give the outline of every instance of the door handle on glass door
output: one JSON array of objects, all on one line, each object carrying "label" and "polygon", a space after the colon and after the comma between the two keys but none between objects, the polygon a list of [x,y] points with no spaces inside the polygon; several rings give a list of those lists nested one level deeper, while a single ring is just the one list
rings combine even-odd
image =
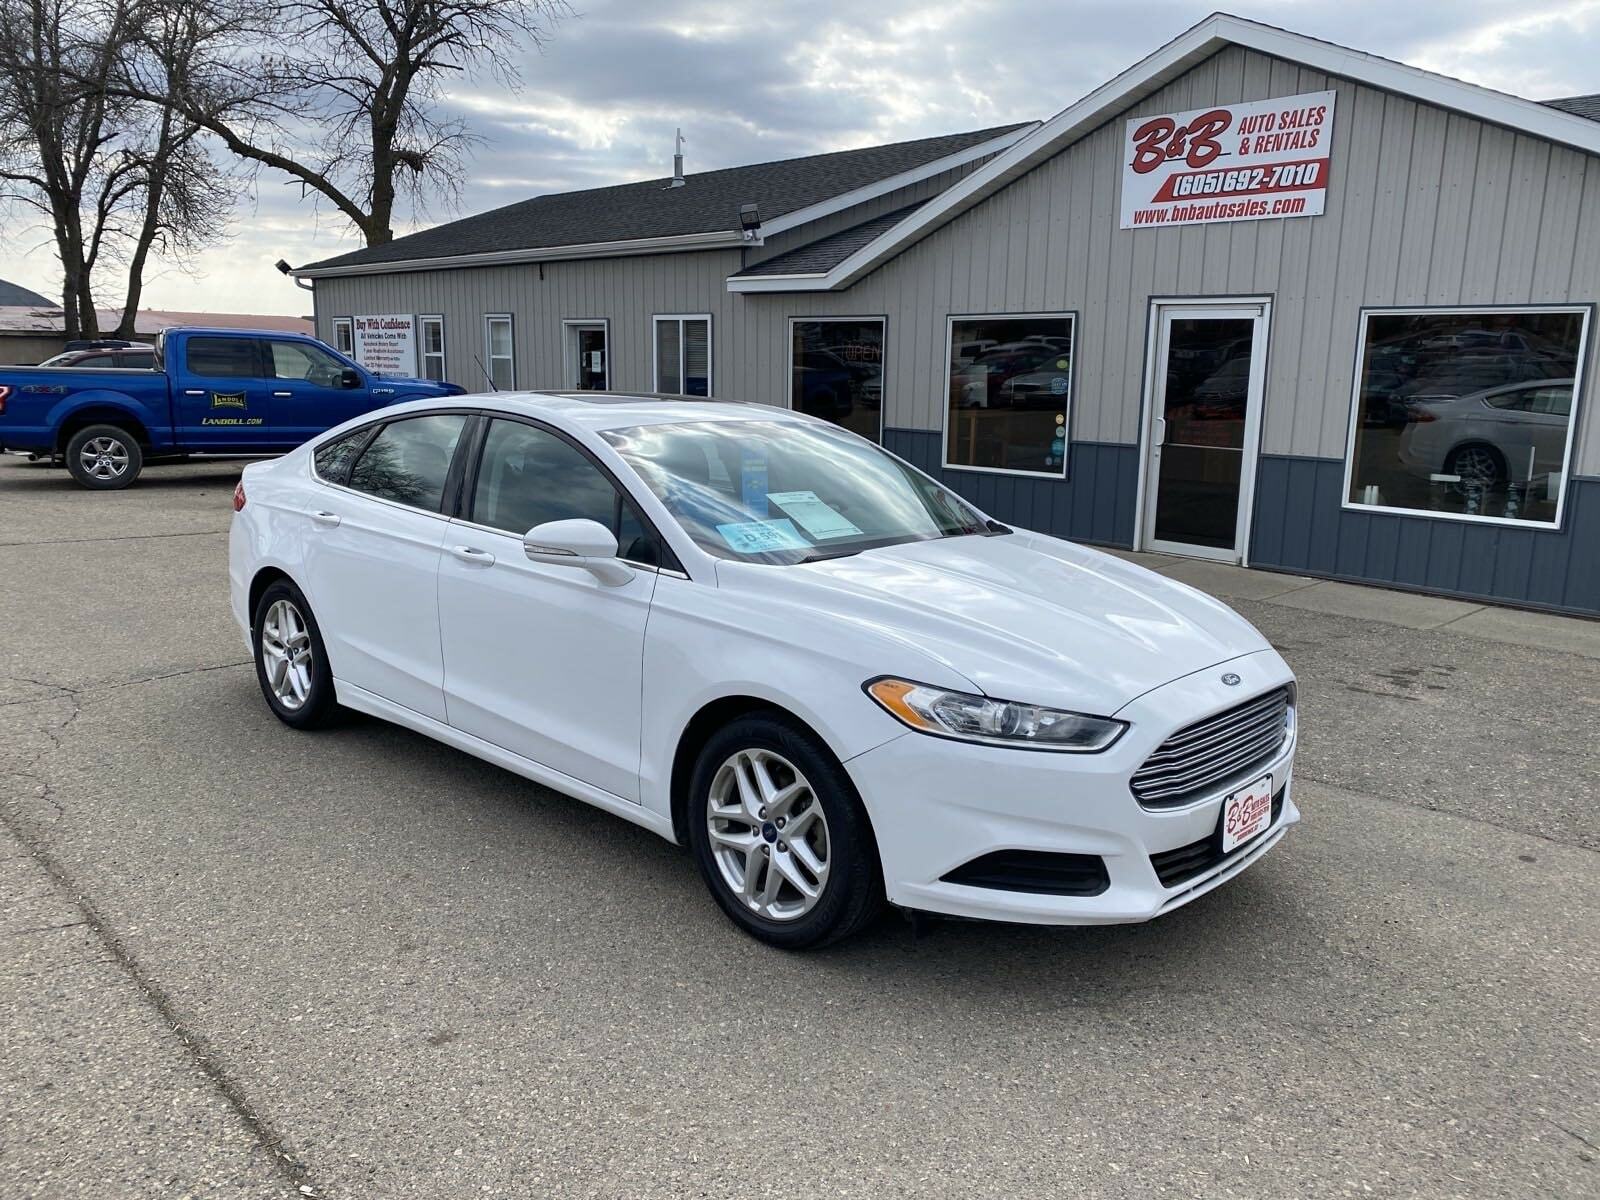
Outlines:
[{"label": "door handle on glass door", "polygon": [[467,546],[454,546],[450,548],[450,553],[460,561],[477,566],[490,566],[496,561],[493,554],[479,548]]},{"label": "door handle on glass door", "polygon": [[341,518],[338,514],[327,511],[317,511],[310,514],[312,521],[319,525],[331,528],[340,525]]},{"label": "door handle on glass door", "polygon": [[1167,430],[1167,423],[1165,419],[1161,417],[1154,418],[1153,445],[1157,447],[1165,446]]}]

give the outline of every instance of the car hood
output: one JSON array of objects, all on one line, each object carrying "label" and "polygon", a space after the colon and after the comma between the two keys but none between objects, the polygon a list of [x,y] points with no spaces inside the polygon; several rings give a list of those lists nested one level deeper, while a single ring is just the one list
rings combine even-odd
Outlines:
[{"label": "car hood", "polygon": [[[1260,633],[1230,608],[1201,592],[1121,559],[1043,535],[1020,531],[1008,535],[963,537],[911,543],[785,568],[744,567],[731,574],[786,593],[786,598],[910,645],[995,697],[1109,715],[1151,689],[1204,668],[1270,647]],[[874,664],[861,664],[869,677]]]}]

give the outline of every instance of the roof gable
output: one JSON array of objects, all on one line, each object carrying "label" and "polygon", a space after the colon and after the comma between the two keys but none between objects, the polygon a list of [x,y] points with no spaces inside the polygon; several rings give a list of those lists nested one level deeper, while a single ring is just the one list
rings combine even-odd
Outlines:
[{"label": "roof gable", "polygon": [[1017,141],[912,214],[822,274],[780,285],[779,281],[728,280],[731,291],[786,290],[837,290],[846,286],[1117,116],[1213,55],[1230,46],[1239,46],[1304,66],[1600,156],[1600,123],[1571,107],[1596,99],[1592,97],[1543,104],[1260,23],[1216,12]]}]

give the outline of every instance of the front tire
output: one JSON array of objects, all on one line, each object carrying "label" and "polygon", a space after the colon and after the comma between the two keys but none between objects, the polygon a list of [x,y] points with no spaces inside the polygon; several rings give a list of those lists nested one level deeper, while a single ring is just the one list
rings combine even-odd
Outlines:
[{"label": "front tire", "polygon": [[723,911],[747,933],[778,948],[795,950],[813,948],[847,937],[867,924],[883,906],[883,888],[879,859],[867,816],[844,769],[819,738],[798,723],[772,714],[738,718],[710,739],[698,757],[689,788],[690,843],[706,884]]},{"label": "front tire", "polygon": [[252,625],[255,668],[261,691],[273,713],[288,726],[303,730],[327,726],[338,711],[331,671],[318,626],[303,593],[288,579],[281,579],[266,587],[257,604]]},{"label": "front tire", "polygon": [[111,425],[102,424],[88,426],[74,433],[68,441],[65,451],[66,463],[71,475],[81,486],[94,490],[117,490],[128,487],[136,480],[142,470],[143,454],[137,439],[125,429]]}]

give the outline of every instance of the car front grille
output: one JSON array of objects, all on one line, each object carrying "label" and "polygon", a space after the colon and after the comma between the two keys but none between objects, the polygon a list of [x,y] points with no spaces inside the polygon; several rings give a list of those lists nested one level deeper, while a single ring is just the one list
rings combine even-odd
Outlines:
[{"label": "car front grille", "polygon": [[1279,786],[1271,801],[1270,818],[1267,828],[1225,855],[1222,850],[1222,814],[1219,812],[1218,827],[1205,838],[1190,844],[1149,856],[1151,864],[1164,888],[1174,888],[1206,872],[1254,846],[1271,830],[1276,827],[1282,811],[1286,786]]},{"label": "car front grille", "polygon": [[1141,806],[1153,809],[1177,807],[1223,787],[1231,781],[1247,782],[1246,776],[1276,756],[1288,736],[1294,699],[1293,685],[1286,685],[1180,730],[1164,741],[1133,775],[1129,786]]}]

